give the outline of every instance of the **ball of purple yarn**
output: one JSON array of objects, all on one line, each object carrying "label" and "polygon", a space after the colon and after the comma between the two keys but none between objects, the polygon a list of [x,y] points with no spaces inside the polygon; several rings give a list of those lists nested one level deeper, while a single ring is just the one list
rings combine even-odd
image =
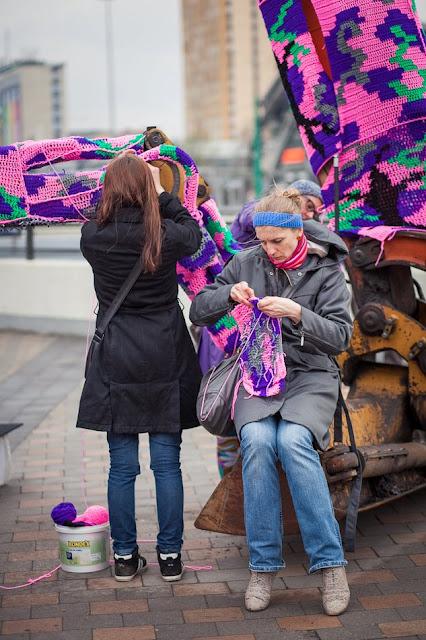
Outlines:
[{"label": "ball of purple yarn", "polygon": [[77,515],[77,512],[75,507],[72,503],[68,502],[62,502],[57,505],[52,509],[51,513],[51,517],[53,521],[57,524],[62,525],[70,521],[72,522]]}]

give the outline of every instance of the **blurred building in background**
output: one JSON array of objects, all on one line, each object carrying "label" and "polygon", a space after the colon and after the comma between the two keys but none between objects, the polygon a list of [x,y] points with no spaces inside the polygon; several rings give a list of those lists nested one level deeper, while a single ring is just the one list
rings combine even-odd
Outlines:
[{"label": "blurred building in background", "polygon": [[184,145],[185,149],[194,159],[200,172],[211,187],[213,195],[222,214],[228,222],[232,221],[244,202],[253,195],[250,143],[236,140],[199,141],[189,140]]},{"label": "blurred building in background", "polygon": [[184,146],[193,154],[204,176],[210,183],[221,210],[229,220],[237,212],[245,200],[258,196],[271,187],[274,181],[288,183],[298,178],[312,176],[291,110],[284,91],[262,18],[256,0],[181,0],[185,78],[185,115],[187,140]]},{"label": "blurred building in background", "polygon": [[282,84],[281,79],[277,77],[262,100],[259,108],[258,129],[258,135],[261,139],[261,159],[263,188],[269,188],[273,182],[287,184],[302,178],[314,179],[311,168],[304,149],[292,110]]},{"label": "blurred building in background", "polygon": [[66,121],[64,77],[64,64],[53,65],[35,60],[21,60],[0,67],[0,145],[5,145],[18,141],[29,139],[57,138],[66,134]]},{"label": "blurred building in background", "polygon": [[182,0],[183,41],[184,45],[186,131],[188,139],[220,140],[251,139],[255,113],[255,102],[265,94],[278,72],[256,0]]}]

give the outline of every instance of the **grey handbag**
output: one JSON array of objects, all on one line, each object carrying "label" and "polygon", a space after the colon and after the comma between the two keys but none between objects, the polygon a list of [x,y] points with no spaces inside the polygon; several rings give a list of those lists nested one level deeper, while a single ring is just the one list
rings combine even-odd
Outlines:
[{"label": "grey handbag", "polygon": [[233,419],[233,407],[234,401],[241,377],[239,362],[240,352],[237,352],[211,369],[203,376],[196,404],[197,416],[202,426],[213,435],[227,437],[236,435]]}]

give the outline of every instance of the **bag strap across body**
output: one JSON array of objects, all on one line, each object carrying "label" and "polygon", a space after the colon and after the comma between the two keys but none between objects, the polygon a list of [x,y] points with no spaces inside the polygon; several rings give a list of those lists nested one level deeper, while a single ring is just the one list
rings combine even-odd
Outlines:
[{"label": "bag strap across body", "polygon": [[348,429],[350,443],[349,447],[351,452],[355,453],[358,459],[358,463],[357,474],[353,481],[352,488],[350,492],[349,501],[346,514],[344,538],[344,546],[346,551],[354,551],[355,545],[357,519],[363,478],[363,470],[365,466],[365,461],[363,456],[357,447],[350,414],[347,406],[342,394],[341,388],[339,383],[339,395],[334,420],[334,440],[338,442],[342,442],[342,428],[343,424],[342,417],[342,412],[344,412]]},{"label": "bag strap across body", "polygon": [[110,322],[119,309],[125,299],[134,285],[142,271],[143,267],[142,261],[140,257],[138,257],[137,261],[120,289],[117,293],[95,331],[92,340],[100,344],[102,342],[107,327]]}]

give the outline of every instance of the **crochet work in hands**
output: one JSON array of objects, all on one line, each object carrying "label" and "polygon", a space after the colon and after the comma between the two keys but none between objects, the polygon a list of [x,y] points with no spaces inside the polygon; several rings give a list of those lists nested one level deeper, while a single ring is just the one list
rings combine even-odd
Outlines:
[{"label": "crochet work in hands", "polygon": [[277,395],[285,390],[285,382],[286,370],[282,342],[281,319],[269,317],[257,308],[258,298],[252,298],[252,308],[242,304],[236,306],[233,313],[240,332],[240,345],[242,350],[239,362],[242,374],[242,383],[246,391],[251,395],[263,397]]},{"label": "crochet work in hands", "polygon": [[[285,89],[313,170],[317,174],[335,153],[339,153],[340,189],[340,231],[354,233],[364,228],[382,225],[418,228],[426,227],[426,57],[425,38],[413,3],[406,0],[311,0],[323,37],[323,43],[313,40],[304,11],[309,3],[301,0],[258,0]],[[331,171],[322,191],[326,210],[331,218],[333,206],[333,171]]]}]

